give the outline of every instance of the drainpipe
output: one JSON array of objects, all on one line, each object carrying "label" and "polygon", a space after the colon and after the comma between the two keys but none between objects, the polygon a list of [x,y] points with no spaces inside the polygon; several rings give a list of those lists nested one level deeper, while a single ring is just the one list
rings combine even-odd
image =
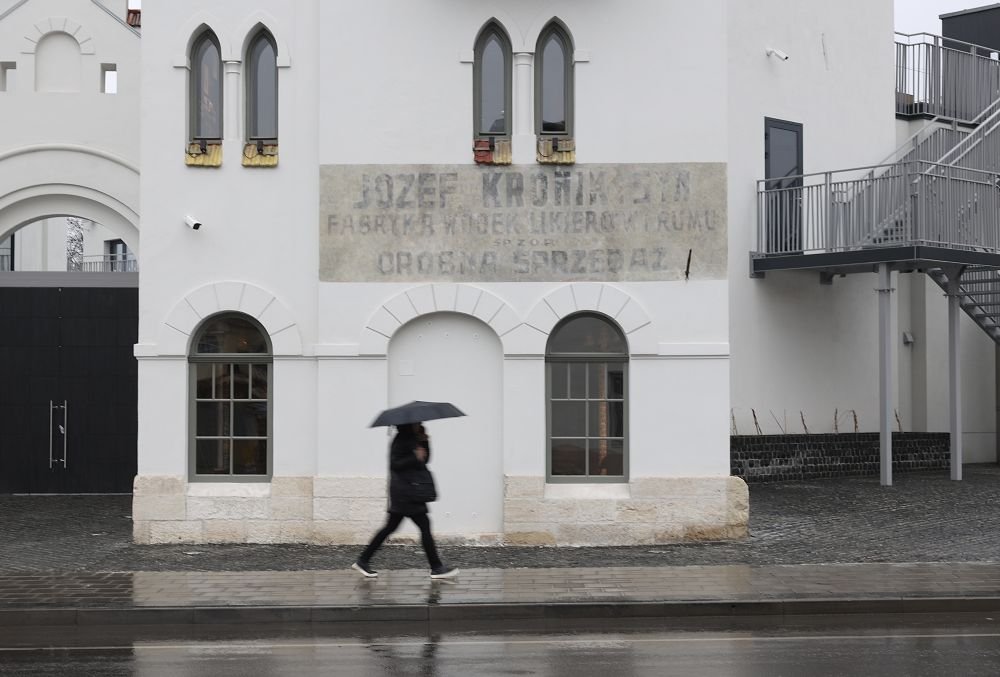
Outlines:
[{"label": "drainpipe", "polygon": [[879,285],[877,289],[878,295],[879,323],[879,376],[880,414],[880,484],[884,486],[892,486],[892,429],[891,424],[893,407],[892,396],[892,387],[893,343],[891,333],[892,302],[891,269],[887,263],[878,264]]}]

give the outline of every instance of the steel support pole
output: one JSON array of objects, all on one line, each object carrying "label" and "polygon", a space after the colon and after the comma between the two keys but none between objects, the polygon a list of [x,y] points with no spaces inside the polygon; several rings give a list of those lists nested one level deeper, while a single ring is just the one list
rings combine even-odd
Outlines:
[{"label": "steel support pole", "polygon": [[949,380],[950,400],[949,406],[950,420],[950,475],[952,480],[958,481],[962,480],[962,440],[961,409],[960,336],[961,300],[959,286],[960,274],[949,274],[948,285]]},{"label": "steel support pole", "polygon": [[892,486],[892,430],[891,425],[893,408],[892,395],[892,353],[891,317],[892,305],[891,269],[888,264],[878,264],[879,284],[878,288],[879,324],[879,371],[880,419],[880,484],[884,486]]}]

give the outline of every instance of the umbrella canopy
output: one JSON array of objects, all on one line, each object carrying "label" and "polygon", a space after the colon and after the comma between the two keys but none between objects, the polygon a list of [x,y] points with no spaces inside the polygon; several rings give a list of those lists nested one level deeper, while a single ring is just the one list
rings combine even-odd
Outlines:
[{"label": "umbrella canopy", "polygon": [[465,416],[465,414],[452,404],[445,402],[436,402],[414,401],[407,404],[385,410],[379,414],[369,427],[375,427],[397,425],[454,417]]}]

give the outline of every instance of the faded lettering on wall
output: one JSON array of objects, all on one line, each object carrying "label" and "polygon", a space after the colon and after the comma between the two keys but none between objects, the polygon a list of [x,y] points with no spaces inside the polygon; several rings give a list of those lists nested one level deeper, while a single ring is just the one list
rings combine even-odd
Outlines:
[{"label": "faded lettering on wall", "polygon": [[[714,163],[640,165],[586,165],[571,167],[508,168],[465,166],[321,166],[320,280],[342,282],[377,281],[490,281],[657,280],[726,278],[726,165]],[[692,265],[686,267],[690,250]]]}]

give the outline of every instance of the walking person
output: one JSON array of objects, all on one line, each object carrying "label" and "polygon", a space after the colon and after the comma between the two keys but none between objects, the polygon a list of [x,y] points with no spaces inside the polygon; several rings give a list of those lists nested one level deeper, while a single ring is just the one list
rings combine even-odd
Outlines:
[{"label": "walking person", "polygon": [[397,424],[397,433],[391,444],[389,461],[390,471],[388,514],[386,524],[373,537],[371,541],[351,567],[367,578],[376,578],[378,574],[370,565],[371,559],[389,536],[399,527],[405,517],[409,517],[421,532],[421,543],[431,569],[431,579],[446,579],[458,576],[458,569],[444,565],[439,556],[431,531],[427,503],[436,500],[436,492],[432,475],[427,466],[430,459],[430,441],[423,426],[420,422]]}]

